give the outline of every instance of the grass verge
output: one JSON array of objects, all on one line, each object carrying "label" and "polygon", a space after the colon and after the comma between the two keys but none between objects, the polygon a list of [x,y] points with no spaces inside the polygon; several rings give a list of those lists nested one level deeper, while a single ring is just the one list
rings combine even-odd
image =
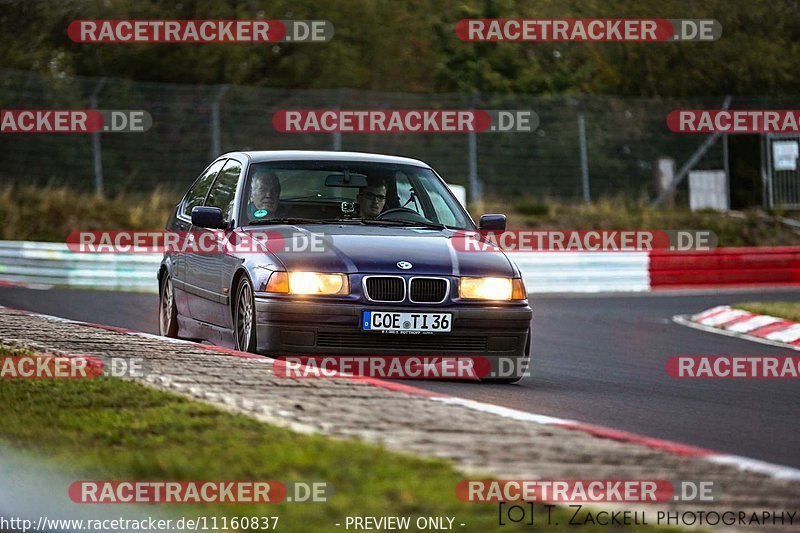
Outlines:
[{"label": "grass verge", "polygon": [[794,302],[768,301],[766,302],[745,302],[736,304],[731,307],[741,309],[756,314],[767,315],[782,318],[800,323],[800,303]]},{"label": "grass verge", "polygon": [[[278,516],[281,531],[343,531],[345,516],[455,516],[454,528],[462,531],[517,530],[530,529],[516,524],[499,527],[497,504],[463,503],[454,496],[457,482],[467,477],[442,460],[430,460],[389,452],[375,445],[299,434],[262,423],[247,416],[229,414],[209,405],[112,377],[86,380],[0,380],[0,441],[33,455],[53,459],[60,473],[74,479],[205,480],[237,480],[324,481],[333,485],[335,494],[329,503],[285,503],[277,505],[207,505],[159,506],[163,512],[215,516]],[[552,514],[553,526],[542,525],[540,513],[536,529],[565,530],[572,513],[559,509]],[[25,353],[0,347],[0,357]],[[607,531],[602,525],[587,525],[581,531]],[[628,531],[655,530],[650,526],[629,526]]]}]

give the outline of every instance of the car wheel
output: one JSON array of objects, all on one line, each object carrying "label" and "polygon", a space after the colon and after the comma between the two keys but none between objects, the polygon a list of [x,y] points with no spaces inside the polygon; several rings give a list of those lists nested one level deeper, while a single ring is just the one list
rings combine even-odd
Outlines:
[{"label": "car wheel", "polygon": [[161,285],[159,301],[159,333],[163,336],[173,338],[177,338],[178,331],[177,312],[174,296],[173,284],[169,275],[165,275],[164,279]]},{"label": "car wheel", "polygon": [[255,309],[253,293],[252,287],[247,277],[242,277],[238,285],[234,307],[234,333],[236,349],[242,351],[254,353],[256,348]]}]

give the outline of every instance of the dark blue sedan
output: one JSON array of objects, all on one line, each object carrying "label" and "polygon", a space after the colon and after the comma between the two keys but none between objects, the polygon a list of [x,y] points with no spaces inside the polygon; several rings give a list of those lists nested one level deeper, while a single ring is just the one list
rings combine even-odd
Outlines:
[{"label": "dark blue sedan", "polygon": [[[454,244],[455,237],[479,230],[445,183],[430,166],[416,159],[361,153],[294,151],[232,152],[219,157],[198,177],[170,217],[167,229],[176,232],[212,231],[230,242],[256,242],[259,246],[213,254],[166,251],[158,275],[160,289],[159,324],[163,336],[201,340],[241,350],[269,355],[480,356],[490,360],[494,371],[486,380],[513,382],[523,377],[529,361],[532,313],[519,269],[500,251],[465,251]],[[480,229],[505,230],[504,215],[482,215]]]}]

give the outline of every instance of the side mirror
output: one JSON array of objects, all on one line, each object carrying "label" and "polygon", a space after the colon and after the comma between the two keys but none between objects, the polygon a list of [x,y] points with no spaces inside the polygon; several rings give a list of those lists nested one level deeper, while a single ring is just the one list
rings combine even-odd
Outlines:
[{"label": "side mirror", "polygon": [[224,229],[225,225],[221,209],[217,207],[211,207],[195,206],[192,210],[191,214],[192,224],[198,227],[212,229]]},{"label": "side mirror", "polygon": [[480,217],[479,224],[479,230],[506,230],[506,216],[503,214],[485,214]]}]

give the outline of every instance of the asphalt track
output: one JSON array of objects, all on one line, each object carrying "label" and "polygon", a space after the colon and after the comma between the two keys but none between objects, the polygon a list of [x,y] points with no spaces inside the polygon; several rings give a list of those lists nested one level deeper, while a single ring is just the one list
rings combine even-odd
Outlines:
[{"label": "asphalt track", "polygon": [[[799,355],[793,351],[700,331],[671,323],[672,315],[697,312],[720,304],[769,299],[800,301],[800,290],[761,291],[753,292],[728,292],[713,294],[659,294],[611,296],[533,296],[533,375],[514,386],[442,382],[406,381],[421,388],[536,413],[591,423],[800,468],[800,421],[796,415],[800,398],[800,383],[796,380],[678,380],[666,376],[664,362],[672,355]],[[0,305],[80,320],[151,332],[157,331],[157,297],[153,295],[91,291],[0,288]]]}]

